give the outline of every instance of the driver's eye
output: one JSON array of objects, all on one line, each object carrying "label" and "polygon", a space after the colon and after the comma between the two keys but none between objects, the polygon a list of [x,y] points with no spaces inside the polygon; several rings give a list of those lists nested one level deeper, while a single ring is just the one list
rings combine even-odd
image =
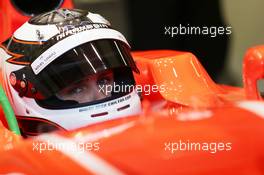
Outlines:
[{"label": "driver's eye", "polygon": [[106,77],[102,77],[97,80],[97,84],[100,86],[102,86],[107,85],[111,83],[111,78],[109,77],[104,76]]},{"label": "driver's eye", "polygon": [[77,86],[67,91],[67,94],[72,95],[78,94],[82,93],[85,89],[86,87],[82,85],[83,86]]}]

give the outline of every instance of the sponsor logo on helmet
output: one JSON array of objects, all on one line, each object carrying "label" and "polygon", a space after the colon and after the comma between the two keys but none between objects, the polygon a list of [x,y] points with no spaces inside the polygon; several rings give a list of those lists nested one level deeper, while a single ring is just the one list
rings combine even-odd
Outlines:
[{"label": "sponsor logo on helmet", "polygon": [[89,24],[78,26],[71,25],[67,25],[62,27],[58,27],[58,29],[62,32],[56,37],[57,41],[60,40],[61,40],[66,37],[72,35],[85,31],[93,29],[105,28],[109,28],[109,26],[105,24],[95,23],[93,24]]}]

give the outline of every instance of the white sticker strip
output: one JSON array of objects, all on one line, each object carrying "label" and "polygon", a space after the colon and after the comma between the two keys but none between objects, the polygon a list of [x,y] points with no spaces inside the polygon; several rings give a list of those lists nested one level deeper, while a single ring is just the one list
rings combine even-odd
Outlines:
[{"label": "white sticker strip", "polygon": [[14,37],[21,40],[32,41],[39,41],[37,32],[38,30],[40,34],[43,38],[40,40],[42,41],[46,41],[54,36],[60,32],[56,26],[57,25],[34,25],[27,22],[26,22],[19,28],[14,32]]},{"label": "white sticker strip", "polygon": [[239,102],[237,105],[241,108],[245,109],[256,114],[262,118],[264,119],[264,103],[260,101],[241,101],[243,102]]},{"label": "white sticker strip", "polygon": [[92,41],[102,39],[113,39],[120,40],[128,44],[128,43],[123,35],[119,32],[115,30],[111,29],[96,29],[94,30],[89,30],[78,33],[74,35],[72,35],[60,41],[51,47],[38,57],[31,65],[33,71],[36,75],[39,73],[47,66],[53,61],[64,53],[73,48],[82,44]]},{"label": "white sticker strip", "polygon": [[131,128],[136,125],[136,122],[134,121],[126,123],[120,125],[105,129],[103,130],[105,131],[98,131],[87,135],[83,135],[77,136],[74,138],[73,139],[77,142],[92,142],[100,139],[107,138],[107,137],[119,134]]},{"label": "white sticker strip", "polygon": [[93,23],[98,23],[107,24],[109,27],[111,25],[110,22],[105,19],[105,18],[98,14],[89,12],[87,16],[87,17],[93,21]]}]

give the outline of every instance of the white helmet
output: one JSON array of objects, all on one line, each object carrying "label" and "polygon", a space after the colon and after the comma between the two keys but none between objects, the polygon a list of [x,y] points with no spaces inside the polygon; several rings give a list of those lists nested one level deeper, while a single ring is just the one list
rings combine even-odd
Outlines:
[{"label": "white helmet", "polygon": [[99,15],[85,11],[73,9],[59,9],[36,16],[32,18],[15,31],[14,35],[4,42],[0,48],[0,55],[2,62],[3,83],[9,99],[14,109],[20,128],[25,135],[36,135],[42,132],[46,132],[58,129],[70,130],[103,121],[130,115],[138,114],[141,110],[140,98],[133,87],[135,83],[132,71],[139,73],[130,53],[130,47],[125,38],[121,33],[111,28],[109,22]]}]

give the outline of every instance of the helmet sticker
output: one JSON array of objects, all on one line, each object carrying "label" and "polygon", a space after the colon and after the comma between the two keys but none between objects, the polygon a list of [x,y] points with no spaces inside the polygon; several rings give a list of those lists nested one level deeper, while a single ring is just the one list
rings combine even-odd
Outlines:
[{"label": "helmet sticker", "polygon": [[78,25],[80,26],[67,25],[62,27],[58,27],[59,30],[62,31],[59,35],[56,36],[56,40],[58,41],[63,39],[68,36],[76,34],[80,32],[81,32],[93,29],[106,28],[110,28],[105,24],[88,24],[86,25]]}]

